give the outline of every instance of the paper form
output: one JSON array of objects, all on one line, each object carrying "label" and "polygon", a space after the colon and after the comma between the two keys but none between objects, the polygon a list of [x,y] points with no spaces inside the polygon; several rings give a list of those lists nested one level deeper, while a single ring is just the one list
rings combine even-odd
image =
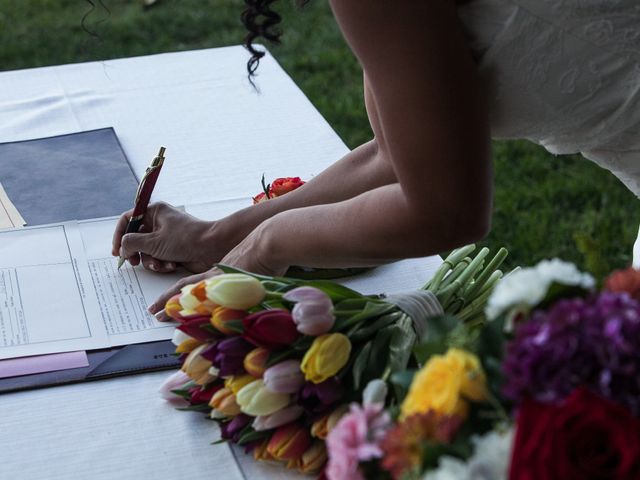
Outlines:
[{"label": "paper form", "polygon": [[90,272],[100,311],[100,317],[109,338],[110,345],[114,346],[151,341],[171,339],[175,323],[159,322],[147,311],[147,307],[188,272],[165,274],[150,272],[139,266],[134,268],[126,262],[119,271],[117,267],[117,258],[110,255],[112,237],[118,218],[111,218],[82,221],[78,223],[86,254]]},{"label": "paper form", "polygon": [[106,332],[95,314],[99,308],[91,287],[91,279],[79,231],[75,223],[63,224],[12,230],[0,232],[0,359],[43,354],[105,347],[108,343]]},{"label": "paper form", "polygon": [[0,182],[0,229],[8,228],[21,227],[25,225],[25,221],[9,198]]}]

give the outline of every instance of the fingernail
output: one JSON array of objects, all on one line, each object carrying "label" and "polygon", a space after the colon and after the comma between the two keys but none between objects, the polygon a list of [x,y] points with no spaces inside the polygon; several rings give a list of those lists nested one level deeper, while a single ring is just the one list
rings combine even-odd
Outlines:
[{"label": "fingernail", "polygon": [[158,321],[163,322],[167,320],[168,318],[169,317],[165,314],[164,310],[160,310],[160,311],[154,314],[155,317]]},{"label": "fingernail", "polygon": [[153,314],[155,309],[155,304],[152,304],[147,307],[148,312]]},{"label": "fingernail", "polygon": [[166,265],[167,268],[170,269],[174,269],[176,266],[174,262],[167,262]]},{"label": "fingernail", "polygon": [[157,271],[158,268],[155,263],[150,263],[149,268],[153,271]]}]

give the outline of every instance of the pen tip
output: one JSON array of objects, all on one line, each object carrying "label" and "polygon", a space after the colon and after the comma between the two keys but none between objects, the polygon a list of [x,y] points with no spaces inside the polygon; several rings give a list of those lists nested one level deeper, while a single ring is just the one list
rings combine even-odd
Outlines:
[{"label": "pen tip", "polygon": [[119,257],[118,261],[118,265],[117,269],[119,270],[121,268],[125,261],[125,258],[121,257]]},{"label": "pen tip", "polygon": [[158,155],[158,157],[164,157],[165,149],[166,151],[165,147],[161,146]]}]

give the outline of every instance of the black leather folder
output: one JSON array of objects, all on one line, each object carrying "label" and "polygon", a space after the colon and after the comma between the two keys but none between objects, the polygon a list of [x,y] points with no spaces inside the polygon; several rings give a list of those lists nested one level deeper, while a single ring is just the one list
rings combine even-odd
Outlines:
[{"label": "black leather folder", "polygon": [[[52,137],[0,144],[0,181],[8,195],[29,226],[118,215],[132,207],[138,185],[138,181],[112,127]],[[25,389],[64,384],[176,367],[179,363],[172,353],[176,347],[169,341],[160,341],[92,351],[88,351],[89,367],[79,368],[0,379],[0,393]],[[155,151],[150,150],[150,158]]]}]

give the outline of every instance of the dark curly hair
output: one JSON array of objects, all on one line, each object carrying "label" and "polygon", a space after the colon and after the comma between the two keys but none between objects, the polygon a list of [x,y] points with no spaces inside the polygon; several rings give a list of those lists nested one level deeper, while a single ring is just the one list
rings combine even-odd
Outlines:
[{"label": "dark curly hair", "polygon": [[[264,50],[259,50],[254,47],[253,42],[261,36],[273,44],[278,44],[280,41],[281,31],[276,27],[281,21],[281,16],[270,7],[278,0],[244,0],[246,7],[241,16],[241,20],[243,24],[248,31],[244,41],[244,46],[252,54],[247,63],[247,69],[249,81],[254,85],[253,78],[258,67],[260,60],[265,54]],[[304,6],[310,0],[296,0],[297,6]]]}]

